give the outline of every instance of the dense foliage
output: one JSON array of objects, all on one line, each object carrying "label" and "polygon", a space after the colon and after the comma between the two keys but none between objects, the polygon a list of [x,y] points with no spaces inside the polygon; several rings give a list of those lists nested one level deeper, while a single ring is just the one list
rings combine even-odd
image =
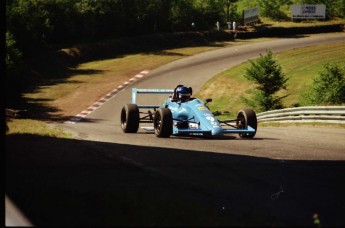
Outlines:
[{"label": "dense foliage", "polygon": [[281,6],[284,5],[290,4],[294,3],[290,0],[261,0],[257,2],[260,8],[260,12],[262,16],[267,17],[268,17],[275,20],[286,19],[288,18],[286,14],[282,11],[281,10]]},{"label": "dense foliage", "polygon": [[267,50],[267,54],[265,55],[260,54],[260,57],[255,61],[249,60],[251,66],[246,69],[245,77],[249,80],[254,82],[257,86],[252,99],[248,99],[244,98],[244,101],[250,105],[260,111],[265,111],[282,108],[282,99],[287,96],[277,96],[276,93],[282,89],[286,89],[286,83],[288,79],[285,76],[282,71],[282,68],[278,62],[273,57],[272,50]]},{"label": "dense foliage", "polygon": [[22,77],[24,72],[24,63],[22,59],[22,54],[20,50],[16,47],[16,42],[13,38],[13,35],[8,32],[6,32],[6,53],[5,57],[6,71],[6,76],[7,74],[5,87],[6,91],[5,91],[7,96],[11,96],[11,97],[19,91],[21,91],[24,84],[25,84],[26,78]]},{"label": "dense foliage", "polygon": [[[226,22],[226,8],[230,8],[233,1],[227,0],[126,0],[104,0],[100,1],[90,0],[6,0],[6,19],[7,30],[13,34],[18,44],[23,51],[29,51],[32,44],[36,47],[48,44],[62,43],[77,43],[124,36],[166,32],[187,31],[191,30],[191,23],[194,22],[198,30],[208,30],[214,28],[216,21],[220,21],[224,25]],[[229,14],[233,18],[240,18],[238,13],[230,9]]]},{"label": "dense foliage", "polygon": [[331,1],[321,0],[310,1],[306,0],[239,0],[104,0],[100,1],[92,0],[6,0],[6,28],[13,36],[17,43],[18,48],[23,51],[24,56],[34,50],[54,44],[65,45],[117,37],[143,34],[185,31],[191,31],[193,21],[197,30],[211,30],[215,28],[215,24],[218,20],[224,29],[228,20],[236,20],[240,25],[243,9],[259,6],[261,15],[276,19],[283,17],[288,18],[280,9],[293,3],[321,3],[326,4],[328,17],[345,17],[345,0],[335,0]]}]

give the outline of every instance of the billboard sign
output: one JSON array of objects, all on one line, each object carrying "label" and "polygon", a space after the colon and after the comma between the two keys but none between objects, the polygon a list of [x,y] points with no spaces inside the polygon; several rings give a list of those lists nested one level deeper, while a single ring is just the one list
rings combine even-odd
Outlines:
[{"label": "billboard sign", "polygon": [[259,9],[260,8],[256,7],[254,8],[243,10],[243,16],[244,24],[245,24],[258,21],[259,19]]},{"label": "billboard sign", "polygon": [[324,4],[320,4],[318,5],[292,5],[291,10],[291,15],[292,19],[325,19],[326,11],[326,7]]}]

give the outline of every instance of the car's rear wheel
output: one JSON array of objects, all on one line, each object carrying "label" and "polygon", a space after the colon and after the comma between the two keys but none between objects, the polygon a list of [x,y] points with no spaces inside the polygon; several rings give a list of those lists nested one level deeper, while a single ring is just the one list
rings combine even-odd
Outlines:
[{"label": "car's rear wheel", "polygon": [[239,136],[242,138],[252,138],[255,136],[257,129],[257,120],[256,113],[251,109],[243,109],[238,112],[236,124],[238,129],[247,129],[248,127],[248,125],[254,129],[256,131],[252,133],[239,133]]},{"label": "car's rear wheel", "polygon": [[139,114],[139,110],[137,105],[135,104],[127,104],[122,108],[121,113],[121,125],[123,132],[128,133],[135,133],[138,131],[139,125],[139,118],[140,120]]},{"label": "car's rear wheel", "polygon": [[173,123],[171,110],[167,108],[161,108],[157,110],[154,117],[154,127],[156,136],[162,138],[169,138],[172,132],[172,125]]}]

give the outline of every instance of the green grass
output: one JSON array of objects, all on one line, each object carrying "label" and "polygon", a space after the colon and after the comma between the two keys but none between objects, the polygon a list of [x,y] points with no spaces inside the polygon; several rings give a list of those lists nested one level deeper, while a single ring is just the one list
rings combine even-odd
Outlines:
[{"label": "green grass", "polygon": [[[77,90],[85,91],[85,88],[90,87],[94,88],[97,83],[104,83],[106,80],[108,84],[114,82],[120,84],[128,80],[130,74],[130,77],[144,69],[153,69],[178,59],[221,47],[205,46],[207,47],[197,47],[173,49],[165,50],[161,52],[144,54],[146,53],[131,54],[116,58],[92,61],[80,64],[72,69],[81,73],[69,77],[63,82],[57,83],[53,85],[39,87],[38,89],[31,93],[26,93],[23,97],[30,99],[45,99],[50,101],[54,101],[66,97]],[[110,91],[102,91],[105,93]],[[51,105],[48,101],[47,105]],[[86,73],[88,72],[95,72],[93,73]]]},{"label": "green grass", "polygon": [[[345,65],[345,42],[340,42],[338,43],[313,46],[290,50],[275,54],[274,57],[282,67],[283,73],[289,78],[288,82],[287,91],[283,91],[277,94],[279,95],[290,94],[283,101],[284,106],[291,107],[295,104],[307,105],[307,103],[301,95],[313,83],[313,79],[319,76],[323,68],[326,63],[333,63]],[[237,66],[227,70],[217,75],[204,84],[195,96],[202,98],[200,99],[212,98],[213,102],[208,105],[213,111],[217,110],[222,112],[226,111],[230,111],[230,116],[234,116],[238,110],[247,106],[240,97],[248,94],[248,90],[254,88],[255,84],[249,81],[244,77],[246,70],[250,65],[248,61]]]},{"label": "green grass", "polygon": [[302,49],[292,50],[281,53],[277,55],[277,59],[281,64],[287,77],[289,77],[288,86],[288,91],[291,95],[287,97],[284,101],[286,106],[291,106],[295,103],[299,103],[303,105],[307,104],[305,100],[299,95],[313,83],[313,79],[319,77],[320,73],[323,69],[325,64],[329,63],[333,63],[341,65],[345,65],[345,42],[341,42],[339,43],[322,45],[314,47],[307,47]]},{"label": "green grass", "polygon": [[7,124],[9,128],[9,131],[5,133],[9,135],[14,134],[28,134],[46,136],[60,138],[65,138],[69,139],[73,136],[69,133],[64,132],[61,128],[53,127],[42,121],[27,119],[13,119],[9,121],[8,120]]}]

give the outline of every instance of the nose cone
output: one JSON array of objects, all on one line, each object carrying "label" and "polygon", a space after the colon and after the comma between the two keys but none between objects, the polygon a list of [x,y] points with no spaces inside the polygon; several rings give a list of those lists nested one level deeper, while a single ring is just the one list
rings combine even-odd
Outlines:
[{"label": "nose cone", "polygon": [[223,132],[221,127],[219,126],[214,126],[212,130],[212,135],[223,135]]}]

